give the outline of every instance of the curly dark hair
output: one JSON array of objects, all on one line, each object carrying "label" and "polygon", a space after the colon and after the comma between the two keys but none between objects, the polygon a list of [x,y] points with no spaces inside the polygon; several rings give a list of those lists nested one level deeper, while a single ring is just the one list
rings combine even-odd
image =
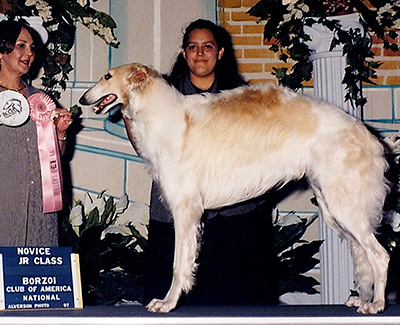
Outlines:
[{"label": "curly dark hair", "polygon": [[[223,27],[219,26],[208,20],[198,19],[187,26],[184,33],[182,43],[182,48],[185,49],[188,43],[190,34],[193,30],[200,29],[208,29],[213,35],[219,50],[224,47],[224,52],[222,58],[217,61],[215,68],[215,76],[218,82],[218,86],[219,90],[233,89],[239,86],[247,84],[243,77],[238,70],[238,66],[233,47],[231,35]],[[179,87],[180,80],[187,76],[190,72],[189,67],[182,53],[180,53],[177,58],[170,73],[165,77],[171,84],[177,88]]]},{"label": "curly dark hair", "polygon": [[14,49],[16,41],[20,34],[22,27],[23,27],[28,31],[32,38],[35,46],[33,50],[35,54],[35,58],[30,68],[28,73],[22,78],[25,80],[31,80],[35,79],[38,75],[39,71],[43,64],[44,52],[45,48],[41,38],[39,34],[25,21],[21,19],[22,20],[17,21],[13,20],[4,20],[0,22],[0,53],[5,54],[11,53]]}]

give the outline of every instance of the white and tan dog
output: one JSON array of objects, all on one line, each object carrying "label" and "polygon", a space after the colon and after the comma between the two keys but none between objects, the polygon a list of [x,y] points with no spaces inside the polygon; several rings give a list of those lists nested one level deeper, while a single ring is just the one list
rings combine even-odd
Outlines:
[{"label": "white and tan dog", "polygon": [[381,220],[382,208],[388,189],[384,175],[387,165],[380,142],[373,136],[361,122],[337,108],[299,95],[287,89],[273,85],[247,86],[215,94],[184,96],[167,83],[156,71],[139,64],[129,64],[109,70],[102,79],[81,97],[80,103],[84,105],[97,104],[96,111],[106,111],[112,106],[122,103],[122,113],[129,121],[129,131],[133,137],[138,154],[148,161],[151,173],[163,191],[163,197],[172,211],[175,225],[175,254],[172,286],[163,301],[155,299],[146,307],[152,312],[168,312],[175,308],[182,291],[187,292],[192,288],[197,266],[195,262],[199,250],[201,217],[205,209],[214,209],[256,197],[274,187],[306,176],[316,196],[320,210],[327,224],[348,241],[358,273],[360,297],[347,300],[347,306],[357,306],[360,313],[377,313],[385,308],[385,290],[389,258],[387,253],[375,238],[374,233]]}]

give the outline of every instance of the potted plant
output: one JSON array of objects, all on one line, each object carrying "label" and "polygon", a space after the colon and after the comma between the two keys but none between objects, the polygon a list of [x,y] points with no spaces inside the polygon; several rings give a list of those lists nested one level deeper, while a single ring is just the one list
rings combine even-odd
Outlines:
[{"label": "potted plant", "polygon": [[277,263],[279,278],[277,288],[278,297],[287,293],[300,292],[311,294],[319,293],[315,287],[319,282],[313,277],[305,274],[311,270],[319,263],[319,259],[315,258],[323,241],[319,240],[308,242],[302,238],[306,231],[311,226],[318,216],[316,213],[308,218],[301,218],[293,212],[282,216],[277,209],[276,215],[273,221],[273,227],[275,247],[278,258],[278,265]]},{"label": "potted plant", "polygon": [[71,245],[80,257],[82,285],[84,302],[87,305],[109,305],[124,301],[136,301],[141,303],[143,299],[143,288],[144,260],[147,242],[148,206],[140,202],[134,202],[130,204],[126,194],[118,200],[111,196],[107,198],[103,192],[94,198],[87,192],[83,201],[78,200],[69,215],[70,225],[75,234],[71,241]]}]

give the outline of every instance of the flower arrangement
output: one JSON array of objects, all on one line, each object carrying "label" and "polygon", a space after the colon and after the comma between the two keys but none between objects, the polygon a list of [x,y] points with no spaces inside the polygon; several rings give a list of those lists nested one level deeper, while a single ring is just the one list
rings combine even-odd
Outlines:
[{"label": "flower arrangement", "polygon": [[117,27],[115,22],[108,14],[95,10],[90,4],[90,0],[7,0],[7,4],[2,4],[1,8],[7,16],[11,17],[20,16],[36,16],[42,18],[44,26],[48,33],[47,51],[44,63],[44,72],[41,78],[44,91],[56,99],[60,99],[60,93],[57,88],[66,89],[66,82],[68,79],[68,75],[73,69],[70,52],[74,44],[76,27],[76,22],[81,23],[111,46],[118,47],[119,43],[114,35],[114,31]]},{"label": "flower arrangement", "polygon": [[85,304],[90,305],[100,304],[105,305],[114,304],[123,300],[136,301],[142,302],[143,294],[144,259],[147,243],[148,206],[140,202],[130,203],[126,194],[119,200],[111,196],[106,199],[104,191],[94,198],[87,192],[83,201],[78,200],[70,212],[69,218],[70,224],[75,234],[75,250],[80,254],[82,285]]},{"label": "flower arrangement", "polygon": [[[374,54],[371,50],[371,33],[382,40],[385,49],[398,50],[397,38],[400,27],[400,0],[385,1],[377,0],[280,0],[261,0],[248,11],[249,14],[259,18],[259,22],[265,21],[264,38],[272,42],[271,50],[279,54],[279,60],[293,63],[291,70],[287,68],[274,68],[274,73],[280,83],[295,90],[301,88],[304,82],[311,79],[312,67],[310,60],[311,51],[307,43],[311,39],[305,30],[305,26],[310,26],[319,23],[335,33],[331,45],[331,50],[337,46],[341,45],[348,64],[343,81],[347,88],[346,100],[350,100],[353,106],[362,106],[367,102],[363,96],[361,87],[362,83],[374,83],[372,79],[376,78],[376,70],[381,64],[373,61]],[[364,28],[364,32],[358,28],[345,30],[334,16],[358,12],[360,21]]]}]

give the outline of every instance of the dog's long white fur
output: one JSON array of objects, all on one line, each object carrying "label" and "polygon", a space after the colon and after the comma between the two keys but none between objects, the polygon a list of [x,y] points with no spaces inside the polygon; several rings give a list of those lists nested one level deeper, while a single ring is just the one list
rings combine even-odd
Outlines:
[{"label": "dog's long white fur", "polygon": [[182,291],[187,292],[193,287],[196,270],[195,260],[199,249],[200,221],[204,209],[217,208],[239,202],[259,195],[277,185],[306,176],[315,193],[320,209],[326,223],[342,237],[348,240],[356,267],[360,284],[360,297],[347,300],[347,306],[357,306],[360,313],[376,313],[382,311],[385,305],[385,289],[389,256],[373,234],[382,217],[382,208],[388,189],[387,181],[384,176],[387,164],[383,156],[383,147],[361,122],[333,106],[301,96],[287,89],[274,85],[246,86],[218,94],[183,96],[161,78],[157,72],[148,67],[137,64],[130,64],[109,70],[106,76],[82,96],[81,103],[89,105],[99,102],[105,95],[114,94],[116,98],[115,104],[122,103],[122,113],[130,121],[129,130],[132,134],[139,155],[148,161],[151,174],[158,183],[173,214],[175,229],[175,251],[173,279],[169,292],[163,300],[154,299],[147,307],[152,312],[167,312],[175,308]]}]

